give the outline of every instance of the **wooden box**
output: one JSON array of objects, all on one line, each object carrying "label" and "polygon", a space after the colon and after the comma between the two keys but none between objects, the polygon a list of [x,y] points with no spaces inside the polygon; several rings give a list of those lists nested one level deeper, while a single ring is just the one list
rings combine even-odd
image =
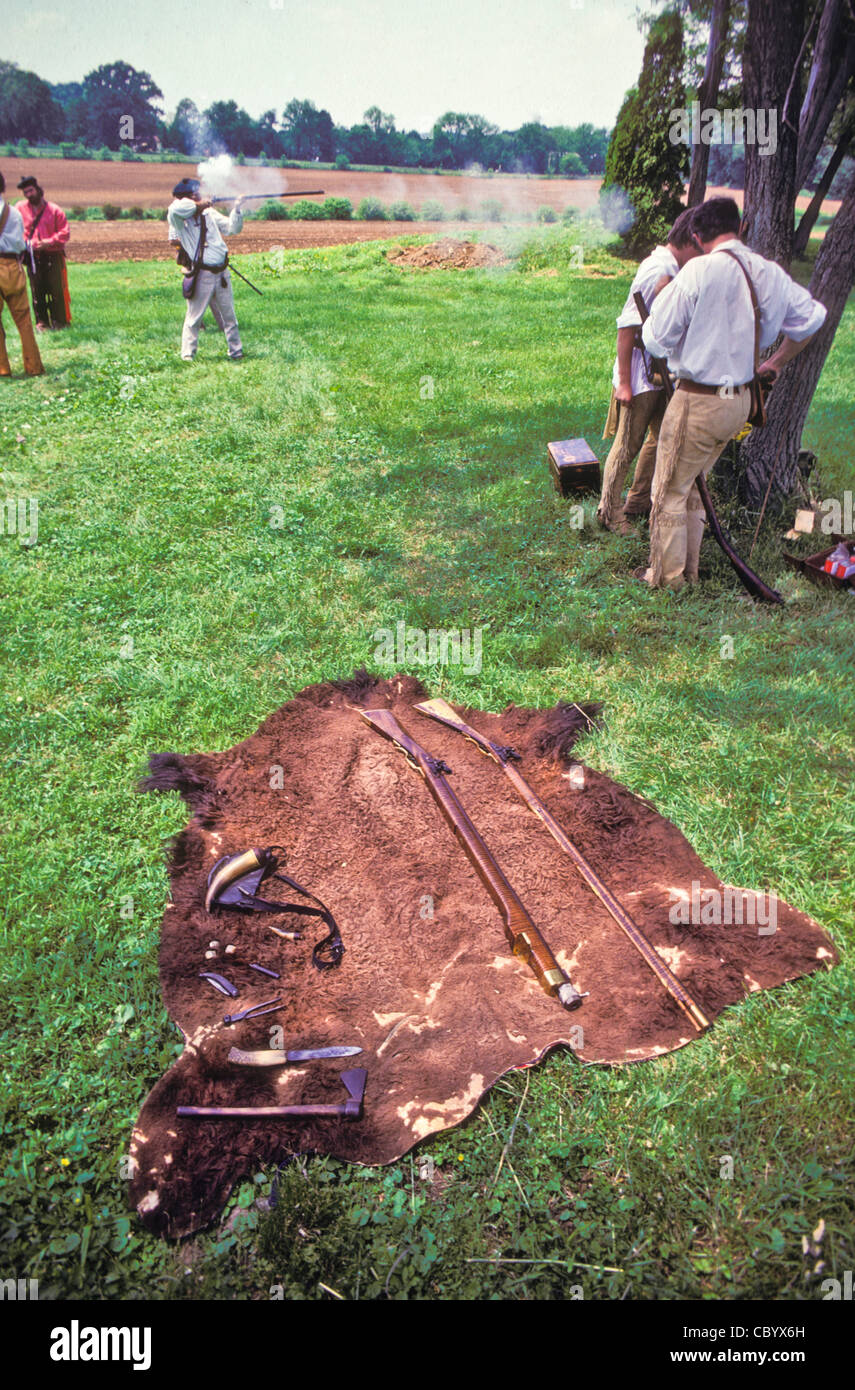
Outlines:
[{"label": "wooden box", "polygon": [[852,549],[854,540],[834,534],[831,537],[835,544],[820,552],[803,558],[796,557],[784,552],[783,559],[793,569],[803,574],[806,579],[820,587],[855,592],[855,575],[844,580],[824,571],[824,562],[840,542],[844,541]]},{"label": "wooden box", "polygon": [[596,456],[583,437],[553,442],[547,444],[549,465],[555,487],[562,497],[587,492],[599,492],[601,485],[600,465]]}]

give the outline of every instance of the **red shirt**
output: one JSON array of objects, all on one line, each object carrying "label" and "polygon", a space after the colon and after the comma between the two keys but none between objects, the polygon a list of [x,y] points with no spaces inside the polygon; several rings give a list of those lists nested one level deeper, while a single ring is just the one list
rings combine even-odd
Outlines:
[{"label": "red shirt", "polygon": [[[21,214],[24,225],[24,233],[27,240],[32,240],[34,251],[56,252],[62,250],[71,235],[66,216],[60,206],[45,201],[43,214],[39,217],[39,209],[34,209],[25,198],[16,204],[16,208]],[[39,221],[33,236],[32,227],[37,217]]]}]

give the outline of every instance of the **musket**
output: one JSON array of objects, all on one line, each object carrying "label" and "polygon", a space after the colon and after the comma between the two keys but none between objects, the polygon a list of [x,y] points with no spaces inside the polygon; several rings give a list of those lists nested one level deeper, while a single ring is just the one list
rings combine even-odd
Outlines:
[{"label": "musket", "polygon": [[498,763],[528,807],[539,818],[574,864],[582,877],[627,936],[664,987],[700,1033],[711,1027],[711,1022],[697,1003],[660,957],[637,924],[563,830],[541,800],[514,766],[512,760],[519,760],[520,755],[512,748],[494,743],[462,720],[451,705],[439,698],[414,705],[417,711],[460,733],[483,753]]},{"label": "musket", "polygon": [[209,199],[211,203],[231,202],[239,198],[245,201],[249,199],[278,199],[288,197],[307,197],[324,195],[325,190],[296,190],[288,192],[271,192],[265,193],[225,195],[216,196]]},{"label": "musket", "polygon": [[557,962],[546,942],[445,778],[451,770],[441,759],[436,759],[412,739],[388,709],[359,710],[364,720],[402,752],[410,764],[422,777],[485,887],[500,911],[511,950],[530,966],[543,989],[569,1010],[580,1006],[585,996],[577,991]]},{"label": "musket", "polygon": [[[740,556],[724,531],[714,506],[705,477],[702,472],[694,479],[710,525],[711,532],[748,593],[758,600],[775,604],[784,604],[779,592],[765,583]],[[651,355],[651,362],[655,371],[660,374],[667,402],[674,395],[674,387],[665,360]],[[640,292],[635,291],[634,299],[643,324],[650,315]]]}]

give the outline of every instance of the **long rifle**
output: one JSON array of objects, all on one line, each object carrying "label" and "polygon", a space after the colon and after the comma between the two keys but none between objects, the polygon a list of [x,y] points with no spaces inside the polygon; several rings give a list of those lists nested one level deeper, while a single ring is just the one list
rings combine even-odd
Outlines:
[{"label": "long rifle", "polygon": [[213,203],[231,202],[239,198],[245,201],[250,199],[254,200],[259,199],[273,200],[288,197],[307,197],[324,195],[325,189],[315,190],[296,190],[289,192],[277,192],[240,194],[215,196],[209,200]]},{"label": "long rifle", "polygon": [[711,1027],[711,1022],[681,983],[660,958],[641,930],[559,825],[544,804],[513,765],[511,759],[519,759],[519,755],[511,748],[495,744],[462,720],[455,710],[442,698],[415,704],[415,709],[460,733],[486,755],[499,764],[520,796],[551,833],[559,845],[571,859],[585,881],[628,937],[661,983],[691,1021],[699,1033]]},{"label": "long rifle", "polygon": [[[702,503],[706,512],[712,534],[735,571],[747,592],[760,601],[776,604],[784,604],[779,592],[765,583],[739,555],[724,531],[715,509],[705,477],[701,472],[695,480]],[[650,356],[654,370],[661,376],[666,397],[669,402],[674,393],[674,388],[665,359]],[[643,324],[650,315],[640,292],[636,291],[634,299]]]},{"label": "long rifle", "polygon": [[585,996],[577,991],[564,972],[445,778],[450,769],[442,760],[433,757],[410,737],[388,709],[359,710],[366,722],[402,752],[412,767],[423,776],[428,788],[501,914],[512,951],[530,966],[543,989],[569,1010],[579,1007]]}]

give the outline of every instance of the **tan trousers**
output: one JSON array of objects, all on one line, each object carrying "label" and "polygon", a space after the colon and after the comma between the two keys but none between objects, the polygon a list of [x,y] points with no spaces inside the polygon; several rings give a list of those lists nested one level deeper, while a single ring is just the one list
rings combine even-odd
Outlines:
[{"label": "tan trousers", "polygon": [[[598,521],[609,529],[616,529],[627,516],[648,514],[651,504],[651,487],[654,473],[659,433],[665,407],[664,392],[650,391],[633,396],[631,405],[621,404],[619,410],[614,388],[603,438],[614,433],[615,439],[605,464],[601,496],[597,512]],[[633,482],[625,502],[621,506],[621,495],[629,467],[638,455]]]},{"label": "tan trousers", "polygon": [[206,309],[210,306],[218,325],[225,334],[229,358],[239,358],[242,354],[242,346],[235,314],[230,274],[227,270],[215,272],[199,270],[193,297],[186,302],[185,318],[182,332],[181,355],[185,360],[192,360],[196,354],[200,328]]},{"label": "tan trousers", "polygon": [[35,337],[24,270],[17,260],[0,256],[0,376],[11,376],[11,368],[7,351],[2,315],[3,307],[7,305],[20,335],[25,373],[29,375],[43,375],[44,369]]},{"label": "tan trousers", "polygon": [[705,515],[696,483],[697,476],[706,473],[720,455],[725,444],[743,428],[750,412],[750,391],[746,385],[735,390],[732,396],[694,394],[677,389],[668,405],[661,427],[653,487],[650,525],[651,543],[649,566],[644,578],[655,587],[678,588],[697,579],[699,554],[705,523]]}]

